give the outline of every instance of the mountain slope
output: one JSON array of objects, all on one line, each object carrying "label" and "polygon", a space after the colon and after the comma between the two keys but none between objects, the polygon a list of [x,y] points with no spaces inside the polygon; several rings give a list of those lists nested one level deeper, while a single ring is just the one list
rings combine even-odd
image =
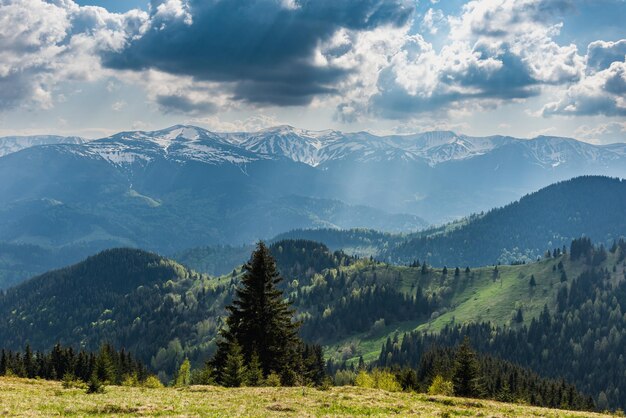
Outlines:
[{"label": "mountain slope", "polygon": [[[191,135],[188,128],[177,128],[170,131],[170,136],[130,139],[127,133],[116,138],[94,141],[84,146],[58,145],[33,147],[0,158],[0,241],[56,247],[88,243],[103,248],[114,246],[136,246],[166,252],[172,252],[199,245],[248,243],[263,237],[269,237],[293,228],[310,227],[353,227],[372,226],[389,230],[418,229],[426,223],[415,215],[392,216],[378,209],[348,204],[334,199],[310,197],[300,195],[312,187],[319,173],[311,167],[287,160],[262,158],[211,138],[184,139],[181,135]],[[209,141],[213,150],[207,152]]]},{"label": "mountain slope", "polygon": [[211,317],[211,304],[216,296],[208,296],[198,301],[190,295],[181,297],[194,286],[201,286],[209,279],[192,272],[177,264],[156,255],[138,250],[116,249],[105,251],[73,266],[43,274],[7,291],[0,298],[0,311],[4,320],[0,322],[0,339],[5,347],[17,348],[29,342],[34,349],[48,349],[58,342],[75,346],[79,345],[91,350],[97,350],[100,344],[105,341],[130,350],[144,361],[149,361],[161,347],[166,349],[169,343],[182,340],[188,343],[194,340],[194,345],[200,345],[209,341],[203,331],[193,329],[204,323],[204,328],[210,329]]},{"label": "mountain slope", "polygon": [[14,136],[0,137],[0,157],[12,153],[34,146],[56,144],[83,144],[88,141],[83,138],[71,136],[70,137],[50,135],[37,135],[35,136]]},{"label": "mountain slope", "polygon": [[[431,346],[455,346],[467,335],[478,350],[534,369],[547,376],[564,378],[586,393],[592,395],[601,410],[626,407],[626,382],[622,377],[626,369],[621,359],[626,355],[623,339],[626,334],[626,328],[621,306],[626,303],[626,242],[622,240],[608,251],[603,248],[594,248],[588,239],[580,239],[572,243],[568,254],[546,259],[543,263],[554,266],[553,276],[536,274],[528,280],[528,276],[515,278],[526,287],[525,292],[513,303],[500,302],[503,308],[508,307],[514,319],[510,325],[499,323],[495,300],[500,299],[497,292],[479,292],[466,302],[462,302],[432,323],[439,321],[437,333],[423,334],[424,326],[405,336],[395,344],[388,340],[379,356],[379,362],[385,366],[415,364],[421,360],[425,348]],[[528,309],[535,298],[540,298],[551,292],[540,315]],[[510,288],[510,280],[504,279],[504,289]],[[474,315],[470,322],[467,314]]]},{"label": "mountain slope", "polygon": [[438,232],[428,236],[426,232],[382,252],[381,257],[394,262],[410,262],[416,259],[425,260],[432,264],[442,266],[488,265],[500,261],[504,262],[530,260],[542,255],[547,249],[567,245],[572,239],[585,235],[598,242],[607,243],[626,235],[626,219],[623,215],[626,211],[626,181],[602,177],[581,177],[550,186],[506,206],[474,218],[464,225],[447,232]]}]

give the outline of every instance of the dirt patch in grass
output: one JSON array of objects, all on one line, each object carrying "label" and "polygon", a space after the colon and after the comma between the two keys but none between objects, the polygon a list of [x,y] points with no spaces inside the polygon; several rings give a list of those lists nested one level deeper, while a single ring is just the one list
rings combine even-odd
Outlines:
[{"label": "dirt patch in grass", "polygon": [[104,414],[135,414],[142,410],[138,407],[134,407],[122,405],[110,404],[99,406],[92,408],[88,411],[89,413]]},{"label": "dirt patch in grass", "polygon": [[280,412],[293,412],[297,411],[293,408],[279,404],[273,404],[266,407],[269,411]]}]

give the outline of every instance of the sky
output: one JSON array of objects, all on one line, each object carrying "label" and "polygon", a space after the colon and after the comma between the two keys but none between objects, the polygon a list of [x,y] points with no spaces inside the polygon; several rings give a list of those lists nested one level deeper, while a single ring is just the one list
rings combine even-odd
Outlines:
[{"label": "sky", "polygon": [[449,130],[470,135],[509,135],[528,138],[540,135],[567,136],[598,144],[626,142],[626,11],[625,0],[100,0],[0,0],[0,135],[55,134],[95,138],[126,130],[154,130],[181,123],[197,125],[217,131],[252,131],[283,123],[312,130],[333,129],[382,133],[413,133],[434,130]]}]

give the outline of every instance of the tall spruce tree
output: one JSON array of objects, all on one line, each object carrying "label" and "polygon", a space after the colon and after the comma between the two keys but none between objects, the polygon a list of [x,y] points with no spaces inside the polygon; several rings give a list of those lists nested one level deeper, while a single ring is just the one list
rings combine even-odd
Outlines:
[{"label": "tall spruce tree", "polygon": [[239,344],[246,365],[250,363],[255,352],[265,377],[272,372],[278,373],[284,381],[290,382],[292,375],[302,373],[301,347],[302,343],[297,334],[300,324],[293,321],[294,311],[289,302],[284,299],[282,291],[277,288],[282,279],[277,271],[276,264],[265,244],[261,241],[252,255],[251,259],[244,267],[244,273],[232,304],[226,308],[229,315],[226,320],[226,327],[221,330],[221,337],[216,354],[212,361],[217,381],[223,383],[227,356],[233,344]]},{"label": "tall spruce tree", "polygon": [[472,350],[469,338],[466,336],[457,351],[455,359],[455,366],[453,378],[454,393],[458,396],[467,397],[481,397],[481,389],[479,379],[479,365],[474,351]]}]

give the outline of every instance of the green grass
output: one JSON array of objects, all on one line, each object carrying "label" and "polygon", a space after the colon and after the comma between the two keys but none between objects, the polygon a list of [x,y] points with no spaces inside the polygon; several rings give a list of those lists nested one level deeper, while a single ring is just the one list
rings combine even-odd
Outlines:
[{"label": "green grass", "polygon": [[193,417],[197,416],[220,417],[280,417],[397,416],[442,417],[461,416],[506,417],[518,416],[533,417],[600,417],[604,415],[597,414],[556,410],[482,400],[434,396],[412,393],[393,393],[380,390],[349,387],[337,387],[324,391],[311,388],[246,388],[230,389],[208,386],[194,386],[182,389],[165,388],[155,389],[119,387],[109,386],[104,394],[87,395],[80,389],[63,389],[59,382],[10,378],[0,378],[0,415],[33,417],[66,416],[144,416]]},{"label": "green grass", "polygon": [[[448,273],[445,277],[440,269],[432,269],[426,276],[420,273],[419,268],[379,265],[376,269],[378,276],[399,275],[400,279],[397,285],[404,293],[412,294],[420,285],[426,294],[435,293],[441,301],[442,309],[429,318],[391,324],[375,334],[367,332],[351,336],[328,344],[326,348],[327,356],[341,361],[345,347],[357,347],[354,356],[348,358],[349,363],[355,361],[362,355],[366,362],[377,359],[382,345],[388,337],[416,330],[428,332],[437,332],[447,325],[487,322],[502,326],[521,326],[513,320],[514,313],[521,307],[526,326],[539,315],[546,304],[551,311],[555,308],[556,295],[561,286],[567,286],[586,268],[582,262],[571,262],[567,256],[555,258],[543,259],[537,263],[509,266],[498,266],[498,276],[494,277],[494,266],[471,269],[469,276],[462,269],[460,276],[454,277],[454,268],[449,268]],[[560,271],[553,271],[553,266],[557,265],[562,260],[568,279],[566,283],[560,283]],[[603,265],[611,272],[616,260],[616,255],[608,253],[608,258]],[[620,265],[613,275],[616,280],[624,274],[624,268]],[[365,265],[348,266],[347,271],[363,269],[368,270]],[[532,289],[529,284],[533,274],[537,285]]]}]

